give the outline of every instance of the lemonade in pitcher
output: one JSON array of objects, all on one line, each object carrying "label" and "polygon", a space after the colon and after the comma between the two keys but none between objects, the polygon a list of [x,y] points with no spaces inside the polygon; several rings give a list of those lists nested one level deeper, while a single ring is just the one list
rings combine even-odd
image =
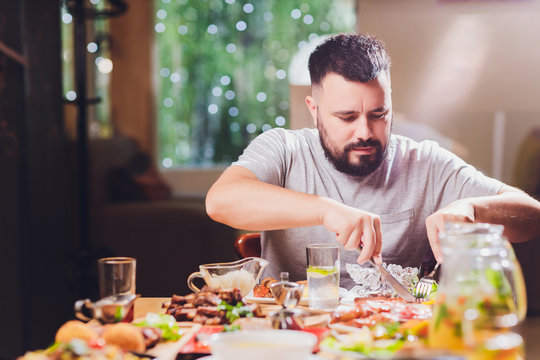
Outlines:
[{"label": "lemonade in pitcher", "polygon": [[441,279],[430,325],[428,338],[430,347],[440,349],[450,350],[465,355],[468,360],[487,359],[499,359],[516,360],[523,359],[523,339],[516,329],[519,322],[524,318],[526,311],[526,298],[524,282],[519,264],[510,245],[502,235],[502,226],[486,224],[469,224],[449,223],[446,227],[446,233],[441,235],[441,242],[444,255],[444,262],[441,271]]}]

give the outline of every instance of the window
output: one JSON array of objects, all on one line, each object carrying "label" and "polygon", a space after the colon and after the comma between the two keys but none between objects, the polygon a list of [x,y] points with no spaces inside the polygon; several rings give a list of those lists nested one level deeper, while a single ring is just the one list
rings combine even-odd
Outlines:
[{"label": "window", "polygon": [[293,55],[312,39],[324,34],[355,31],[355,0],[323,1],[275,0],[155,0],[155,72],[157,95],[157,154],[162,166],[166,168],[185,166],[210,166],[230,163],[236,159],[249,141],[262,132],[275,127],[286,127],[288,123],[289,105],[288,68]]},{"label": "window", "polygon": [[[112,128],[110,112],[110,101],[109,94],[110,74],[114,66],[110,59],[109,18],[102,16],[98,16],[92,21],[87,21],[86,34],[87,40],[86,45],[87,57],[86,80],[87,100],[89,100],[88,113],[89,137],[112,137]],[[74,61],[75,54],[73,34],[74,19],[68,8],[70,1],[64,0],[61,4],[62,58],[63,94],[67,101],[75,101],[79,98],[76,91]],[[90,0],[86,6],[96,12],[109,10],[107,0]],[[70,116],[73,118],[72,123],[68,121],[67,129],[71,136],[75,138],[75,131],[74,116]]]}]

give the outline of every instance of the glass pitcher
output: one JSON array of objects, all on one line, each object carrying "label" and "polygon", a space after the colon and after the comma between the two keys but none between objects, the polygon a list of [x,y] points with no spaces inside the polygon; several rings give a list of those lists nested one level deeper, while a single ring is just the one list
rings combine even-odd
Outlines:
[{"label": "glass pitcher", "polygon": [[504,355],[506,359],[523,359],[523,342],[521,336],[516,332],[516,327],[526,314],[526,292],[522,272],[511,245],[502,234],[504,226],[490,224],[446,223],[446,233],[440,235],[444,260],[439,287],[433,310],[433,315],[429,328],[429,345],[434,348],[450,350],[467,355],[467,359],[489,359]]},{"label": "glass pitcher", "polygon": [[236,288],[240,289],[242,296],[246,296],[254,287],[257,283],[264,269],[268,264],[267,260],[256,257],[249,257],[233,262],[206,264],[199,266],[200,271],[192,273],[187,280],[189,288],[195,292],[201,291],[194,283],[195,278],[202,278],[209,287],[216,289],[231,289]]}]

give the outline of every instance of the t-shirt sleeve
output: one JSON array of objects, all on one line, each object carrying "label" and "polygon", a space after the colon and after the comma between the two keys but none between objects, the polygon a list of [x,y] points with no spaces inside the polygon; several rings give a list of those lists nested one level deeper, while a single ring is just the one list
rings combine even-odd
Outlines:
[{"label": "t-shirt sleeve", "polygon": [[232,163],[231,166],[242,166],[253,172],[259,181],[269,183],[274,185],[283,186],[284,182],[284,178],[286,171],[286,159],[287,155],[286,146],[286,134],[284,130],[276,128],[263,133],[251,141],[237,161]]},{"label": "t-shirt sleeve", "polygon": [[473,166],[467,163],[454,154],[447,150],[442,148],[437,143],[432,143],[430,151],[430,157],[433,161],[431,167],[430,175],[433,188],[433,203],[435,211],[447,205],[456,200],[470,197],[496,195],[504,185],[501,181],[487,176]]}]

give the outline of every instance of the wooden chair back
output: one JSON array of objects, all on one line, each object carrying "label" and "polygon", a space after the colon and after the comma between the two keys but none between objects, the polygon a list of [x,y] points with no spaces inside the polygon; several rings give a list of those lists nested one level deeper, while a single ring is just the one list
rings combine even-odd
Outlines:
[{"label": "wooden chair back", "polygon": [[261,257],[261,242],[260,233],[246,233],[238,236],[234,243],[234,248],[235,252],[240,258],[253,257]]}]

